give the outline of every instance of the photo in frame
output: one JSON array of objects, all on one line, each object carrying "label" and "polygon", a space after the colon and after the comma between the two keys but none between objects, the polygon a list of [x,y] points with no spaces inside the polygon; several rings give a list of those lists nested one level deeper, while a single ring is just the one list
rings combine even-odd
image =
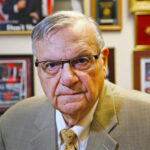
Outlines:
[{"label": "photo in frame", "polygon": [[108,1],[104,0],[91,0],[91,14],[92,16],[100,26],[100,29],[103,30],[121,30],[122,27],[121,22],[122,6],[122,0],[106,0]]},{"label": "photo in frame", "polygon": [[131,13],[142,12],[150,12],[150,0],[129,0],[129,4],[130,8],[129,8]]},{"label": "photo in frame", "polygon": [[148,13],[136,13],[135,18],[135,27],[136,31],[135,38],[135,43],[136,47],[139,46],[141,46],[150,45],[150,12]]},{"label": "photo in frame", "polygon": [[0,113],[2,113],[14,104],[21,100],[25,98],[30,97],[34,95],[34,90],[33,73],[33,55],[0,55],[0,97]]},{"label": "photo in frame", "polygon": [[114,83],[115,83],[115,49],[111,47],[109,49],[108,61],[107,72],[106,76],[106,80],[108,80]]},{"label": "photo in frame", "polygon": [[54,12],[62,10],[72,10],[82,12],[84,13],[84,9],[83,6],[85,3],[83,5],[83,0],[73,1],[75,0],[54,0],[56,1],[50,0],[0,0],[0,34],[30,34],[36,24],[44,18]]},{"label": "photo in frame", "polygon": [[133,58],[134,56],[134,89],[139,90],[143,92],[149,93],[150,95],[150,46],[148,50],[140,50],[134,51]]}]

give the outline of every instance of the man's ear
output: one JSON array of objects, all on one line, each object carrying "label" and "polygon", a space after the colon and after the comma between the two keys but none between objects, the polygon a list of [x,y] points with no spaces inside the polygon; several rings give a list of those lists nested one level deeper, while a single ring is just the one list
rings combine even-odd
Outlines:
[{"label": "man's ear", "polygon": [[107,48],[103,48],[101,51],[101,57],[103,61],[106,68],[107,68],[108,58],[109,53],[109,49]]}]

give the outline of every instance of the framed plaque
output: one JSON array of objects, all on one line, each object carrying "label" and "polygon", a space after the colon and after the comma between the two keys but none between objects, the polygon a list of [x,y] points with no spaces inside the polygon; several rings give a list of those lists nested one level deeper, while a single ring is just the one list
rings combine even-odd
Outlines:
[{"label": "framed plaque", "polygon": [[148,45],[150,45],[150,13],[136,13],[136,18],[135,16],[136,22],[135,20],[136,35],[135,40],[136,38],[136,46],[141,45],[145,45],[143,46]]},{"label": "framed plaque", "polygon": [[115,83],[115,49],[111,47],[112,48],[107,48],[109,49],[108,62],[108,66],[107,70],[106,79],[114,83]]},{"label": "framed plaque", "polygon": [[33,55],[0,55],[0,97],[0,113],[2,113],[11,106],[21,100],[25,98],[30,97],[34,95],[33,73]]},{"label": "framed plaque", "polygon": [[150,0],[129,0],[130,6],[130,11],[131,13],[140,12],[150,12]]},{"label": "framed plaque", "polygon": [[91,0],[91,5],[92,3],[91,8],[92,16],[100,26],[101,30],[121,30],[121,11],[122,13],[121,6],[121,0]]},{"label": "framed plaque", "polygon": [[136,89],[150,94],[150,46],[149,49],[145,50],[142,50],[134,51],[134,56],[133,54],[134,58],[134,89]]}]

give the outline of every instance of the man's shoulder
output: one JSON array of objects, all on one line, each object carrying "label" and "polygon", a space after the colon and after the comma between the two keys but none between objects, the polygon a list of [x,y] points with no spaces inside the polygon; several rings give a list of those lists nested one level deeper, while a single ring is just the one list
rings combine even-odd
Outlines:
[{"label": "man's shoulder", "polygon": [[30,117],[34,118],[34,116],[36,116],[40,111],[42,109],[45,107],[47,106],[45,105],[50,105],[46,97],[44,96],[34,96],[36,97],[31,97],[20,101],[7,110],[0,118],[0,125],[2,122],[6,123],[4,122],[8,123],[10,121],[14,120],[14,121],[16,120],[17,122]]},{"label": "man's shoulder", "polygon": [[117,99],[124,100],[130,102],[135,102],[135,100],[138,104],[138,102],[143,103],[141,102],[145,103],[149,103],[150,105],[150,94],[149,94],[139,91],[136,90],[123,88],[115,84],[111,83],[107,81],[105,83],[105,87],[107,91],[106,93],[114,97],[115,98],[119,98]]}]

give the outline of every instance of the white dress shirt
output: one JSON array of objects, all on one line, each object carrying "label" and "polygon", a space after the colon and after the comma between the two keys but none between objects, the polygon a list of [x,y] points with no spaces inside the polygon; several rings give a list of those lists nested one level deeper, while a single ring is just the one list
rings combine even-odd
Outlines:
[{"label": "white dress shirt", "polygon": [[[98,100],[91,110],[82,120],[77,123],[79,124],[77,124],[71,128],[77,136],[77,144],[78,150],[86,150],[89,134],[90,128],[90,123],[92,122],[94,113],[97,105]],[[57,131],[58,147],[59,150],[63,150],[64,146],[64,144],[61,144],[60,131],[64,129],[68,129],[68,128],[65,122],[61,113],[57,110],[56,111],[56,121]]]}]

